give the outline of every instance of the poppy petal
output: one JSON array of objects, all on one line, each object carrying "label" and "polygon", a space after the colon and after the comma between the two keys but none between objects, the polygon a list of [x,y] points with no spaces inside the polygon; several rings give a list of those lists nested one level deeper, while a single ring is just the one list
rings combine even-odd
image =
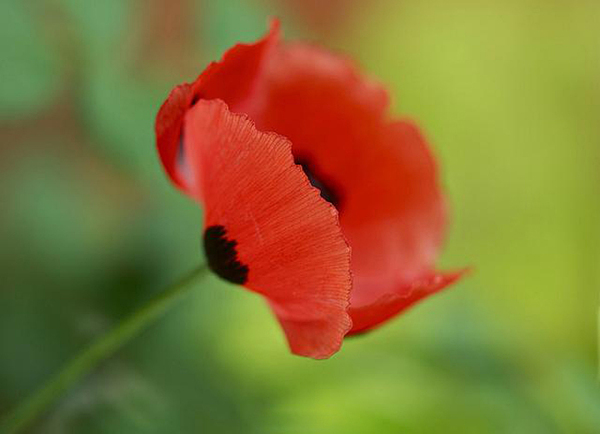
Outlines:
[{"label": "poppy petal", "polygon": [[320,197],[318,190],[311,186],[302,169],[293,162],[290,141],[276,134],[259,132],[246,116],[232,113],[222,100],[200,100],[186,113],[184,128],[184,150],[190,171],[190,188],[193,195],[202,195],[205,208],[205,227],[210,231],[207,255],[213,269],[224,278],[240,283],[265,297],[282,325],[293,353],[316,358],[327,358],[339,349],[344,336],[352,326],[347,311],[351,287],[350,262],[350,249],[342,234],[336,209]]},{"label": "poppy petal", "polygon": [[413,305],[423,299],[441,290],[455,282],[466,272],[464,271],[449,273],[437,273],[426,276],[420,279],[416,279],[412,284],[398,290],[397,292],[384,295],[374,303],[355,308],[351,307],[349,311],[353,321],[353,327],[347,336],[363,333],[377,327]]},{"label": "poppy petal", "polygon": [[190,85],[186,83],[175,87],[170,93],[167,99],[161,107],[156,118],[155,131],[157,142],[157,148],[162,163],[165,170],[175,185],[184,191],[187,191],[187,185],[183,171],[180,155],[180,141],[183,117],[191,104],[192,96]]},{"label": "poppy petal", "polygon": [[167,99],[161,107],[157,116],[155,128],[157,140],[157,146],[163,166],[173,182],[181,189],[189,195],[186,170],[183,162],[181,137],[183,120],[186,112],[198,99],[208,99],[219,98],[225,100],[231,107],[240,108],[247,99],[251,96],[261,70],[264,58],[277,41],[279,33],[279,22],[273,19],[270,32],[262,39],[252,44],[238,44],[227,51],[219,62],[212,62],[192,84],[185,83],[173,89]]},{"label": "poppy petal", "polygon": [[291,139],[295,158],[311,168],[310,173],[317,181],[314,185],[327,186],[327,195],[338,208],[342,229],[352,248],[352,270],[354,278],[351,305],[357,309],[377,305],[387,297],[405,299],[416,280],[432,272],[445,229],[445,203],[439,187],[435,162],[425,139],[415,124],[409,121],[391,121],[387,119],[388,96],[382,87],[361,76],[349,61],[314,47],[297,44],[279,47],[272,54],[261,78],[261,97],[249,111],[260,130],[274,131]]}]

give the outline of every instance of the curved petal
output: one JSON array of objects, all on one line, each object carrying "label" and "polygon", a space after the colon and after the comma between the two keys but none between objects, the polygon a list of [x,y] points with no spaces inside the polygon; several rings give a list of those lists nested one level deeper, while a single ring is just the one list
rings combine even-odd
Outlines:
[{"label": "curved petal", "polygon": [[289,138],[293,144],[293,153],[298,160],[310,163],[311,172],[319,182],[313,185],[327,185],[336,193],[324,195],[336,198],[343,232],[352,248],[352,268],[354,283],[351,299],[352,313],[373,308],[372,325],[387,319],[376,315],[385,299],[390,301],[389,311],[398,312],[396,299],[407,299],[416,281],[426,274],[431,274],[442,240],[445,224],[445,205],[438,183],[436,166],[425,139],[415,125],[408,121],[389,122],[386,117],[388,98],[386,92],[378,85],[360,76],[352,64],[346,60],[310,46],[293,45],[280,47],[272,53],[259,81],[260,96],[248,110],[260,130],[274,131]]},{"label": "curved petal", "polygon": [[233,114],[221,100],[200,100],[186,114],[184,128],[184,151],[190,166],[190,184],[194,194],[200,194],[204,199],[207,231],[211,231],[206,254],[213,269],[224,278],[240,283],[266,297],[283,327],[292,351],[297,354],[317,358],[327,358],[339,349],[344,336],[352,326],[347,311],[351,286],[350,250],[340,229],[337,212],[333,206],[321,198],[318,190],[311,186],[302,169],[293,162],[290,141],[278,135],[259,132],[245,115]]},{"label": "curved petal", "polygon": [[180,151],[180,142],[183,118],[191,104],[192,96],[190,85],[186,83],[178,86],[171,91],[167,99],[163,104],[160,109],[157,116],[155,126],[156,142],[159,155],[164,168],[167,173],[176,186],[186,192],[187,188]]},{"label": "curved petal", "polygon": [[243,107],[244,102],[250,98],[253,92],[267,53],[273,48],[277,41],[279,33],[279,24],[278,20],[273,20],[270,31],[265,37],[253,44],[238,44],[227,51],[219,62],[212,62],[192,84],[185,83],[173,89],[167,99],[161,107],[157,116],[155,127],[158,151],[164,168],[174,183],[181,189],[188,194],[187,172],[182,154],[182,125],[185,114],[194,103],[200,99],[209,99],[218,98],[224,100],[238,111]]},{"label": "curved petal", "polygon": [[356,308],[351,307],[349,311],[353,321],[353,327],[347,336],[363,333],[379,326],[421,300],[429,296],[434,294],[455,282],[464,274],[464,271],[450,273],[434,273],[415,280],[411,284],[399,289],[395,292],[384,295],[373,303]]}]

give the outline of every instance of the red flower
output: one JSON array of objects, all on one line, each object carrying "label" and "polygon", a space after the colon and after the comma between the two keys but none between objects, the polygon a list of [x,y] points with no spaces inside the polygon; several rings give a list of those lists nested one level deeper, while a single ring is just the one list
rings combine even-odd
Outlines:
[{"label": "red flower", "polygon": [[175,185],[205,206],[205,249],[210,267],[220,276],[263,295],[275,311],[294,353],[324,359],[338,350],[345,335],[374,328],[411,305],[455,281],[460,273],[439,274],[432,268],[442,240],[445,219],[444,202],[438,186],[434,160],[419,129],[409,121],[389,121],[386,116],[388,98],[384,89],[360,76],[350,62],[313,46],[279,43],[279,27],[276,21],[267,36],[254,44],[231,47],[220,62],[210,64],[194,83],[177,86],[160,109],[156,122],[157,146],[164,166]]}]

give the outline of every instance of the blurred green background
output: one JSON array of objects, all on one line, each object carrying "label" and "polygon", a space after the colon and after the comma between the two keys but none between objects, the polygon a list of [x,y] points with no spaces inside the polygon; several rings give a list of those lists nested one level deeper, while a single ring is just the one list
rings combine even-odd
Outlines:
[{"label": "blurred green background", "polygon": [[153,122],[158,108],[174,84],[194,79],[204,66],[236,41],[251,41],[265,33],[268,15],[282,18],[285,37],[315,41],[356,58],[365,71],[390,86],[394,113],[419,119],[437,152],[453,216],[441,267],[474,266],[474,272],[456,286],[422,304],[372,334],[348,340],[333,359],[319,362],[290,355],[279,327],[260,297],[212,279],[203,283],[194,294],[68,394],[31,432],[46,433],[600,433],[600,405],[596,353],[600,250],[600,5],[597,0],[418,1],[302,0],[3,0],[0,4],[0,277],[0,415],[19,402],[94,338],[203,259],[200,245],[201,211],[167,182],[154,149]]}]

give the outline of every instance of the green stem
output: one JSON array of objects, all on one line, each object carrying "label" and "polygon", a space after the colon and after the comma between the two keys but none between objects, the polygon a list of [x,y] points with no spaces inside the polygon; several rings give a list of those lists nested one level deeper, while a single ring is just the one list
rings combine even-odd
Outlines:
[{"label": "green stem", "polygon": [[0,433],[7,434],[17,433],[28,426],[49,409],[52,404],[66,391],[94,369],[102,362],[107,359],[121,347],[163,315],[174,303],[187,293],[195,279],[205,274],[208,269],[204,264],[196,269],[166,290],[155,296],[139,309],[126,318],[115,327],[100,337],[73,359],[59,372],[29,398],[24,401],[10,413],[4,417],[0,426]]}]

